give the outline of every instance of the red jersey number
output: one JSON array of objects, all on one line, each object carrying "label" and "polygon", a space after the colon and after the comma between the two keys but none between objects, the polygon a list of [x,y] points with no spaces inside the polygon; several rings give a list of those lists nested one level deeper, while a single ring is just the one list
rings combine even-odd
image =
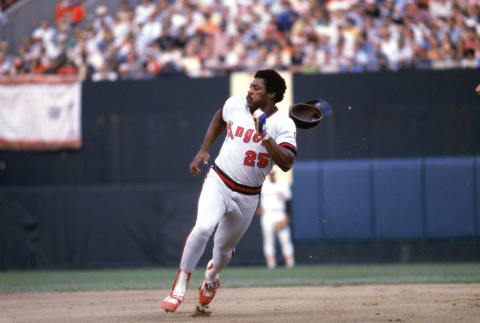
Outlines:
[{"label": "red jersey number", "polygon": [[[257,159],[257,153],[254,151],[250,150],[245,152],[244,165],[247,166],[253,167],[255,166],[255,162]],[[269,161],[268,157],[270,156],[266,153],[259,153],[258,156],[258,161],[256,162],[256,166],[260,168],[263,168],[267,167]]]}]

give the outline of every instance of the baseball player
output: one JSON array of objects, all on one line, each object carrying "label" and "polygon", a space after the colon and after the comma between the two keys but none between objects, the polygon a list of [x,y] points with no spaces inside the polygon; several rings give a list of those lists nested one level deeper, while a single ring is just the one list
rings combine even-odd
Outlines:
[{"label": "baseball player", "polygon": [[286,208],[286,204],[291,198],[291,190],[287,183],[277,180],[275,171],[272,171],[263,185],[260,200],[260,206],[256,211],[261,217],[261,222],[263,237],[263,250],[268,268],[276,268],[275,243],[275,233],[277,236],[281,246],[286,266],[290,268],[294,267],[294,251],[289,224],[289,219]]},{"label": "baseball player", "polygon": [[225,129],[226,135],[219,154],[205,176],[204,182],[199,196],[196,222],[186,240],[182,254],[179,268],[170,293],[162,302],[162,308],[168,312],[174,312],[184,300],[190,277],[205,249],[207,243],[218,223],[214,238],[213,257],[207,264],[203,282],[199,291],[199,303],[197,310],[204,311],[213,299],[217,290],[220,286],[219,274],[234,254],[234,248],[247,229],[256,211],[263,182],[275,163],[284,172],[292,168],[296,154],[296,130],[294,122],[287,116],[279,112],[275,104],[283,99],[286,87],[284,79],[274,70],[258,70],[251,83],[246,97],[230,97],[221,108],[214,114],[200,148],[189,167],[191,175],[198,175],[201,171],[198,164],[207,164],[210,158],[209,149]]}]

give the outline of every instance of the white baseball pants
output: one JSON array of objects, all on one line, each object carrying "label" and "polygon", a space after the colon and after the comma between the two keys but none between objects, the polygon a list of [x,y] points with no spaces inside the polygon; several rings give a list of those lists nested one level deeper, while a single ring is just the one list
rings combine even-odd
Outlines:
[{"label": "white baseball pants", "polygon": [[279,212],[282,214],[272,214],[265,212],[261,219],[261,223],[263,235],[263,251],[269,267],[275,267],[276,264],[274,259],[275,259],[276,250],[275,245],[275,234],[278,236],[279,242],[282,249],[282,253],[287,263],[293,261],[294,253],[294,249],[291,237],[291,233],[289,225],[279,230],[275,230],[275,225],[279,222],[286,217],[285,212]]},{"label": "white baseball pants", "polygon": [[249,195],[234,191],[228,187],[211,167],[205,178],[200,195],[198,203],[197,218],[194,226],[186,241],[182,255],[180,265],[180,269],[187,273],[192,273],[205,250],[206,245],[216,226],[218,226],[214,236],[213,259],[214,266],[219,273],[222,270],[232,257],[236,245],[247,229],[250,224],[259,201],[259,194]]}]

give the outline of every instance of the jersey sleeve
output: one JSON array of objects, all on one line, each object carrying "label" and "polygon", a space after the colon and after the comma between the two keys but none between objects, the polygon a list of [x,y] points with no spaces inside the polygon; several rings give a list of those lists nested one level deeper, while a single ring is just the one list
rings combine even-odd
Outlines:
[{"label": "jersey sleeve", "polygon": [[292,151],[295,155],[297,154],[296,135],[296,128],[294,122],[289,118],[286,119],[286,121],[282,125],[279,130],[279,134],[275,140],[277,144]]}]

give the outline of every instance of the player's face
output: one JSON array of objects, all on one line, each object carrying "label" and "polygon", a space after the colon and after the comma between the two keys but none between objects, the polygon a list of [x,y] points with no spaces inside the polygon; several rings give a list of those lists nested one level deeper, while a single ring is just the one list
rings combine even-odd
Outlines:
[{"label": "player's face", "polygon": [[264,79],[259,78],[255,78],[251,83],[248,91],[247,98],[246,96],[248,106],[255,109],[257,108],[264,107],[267,105],[267,101],[268,99],[265,84]]}]

